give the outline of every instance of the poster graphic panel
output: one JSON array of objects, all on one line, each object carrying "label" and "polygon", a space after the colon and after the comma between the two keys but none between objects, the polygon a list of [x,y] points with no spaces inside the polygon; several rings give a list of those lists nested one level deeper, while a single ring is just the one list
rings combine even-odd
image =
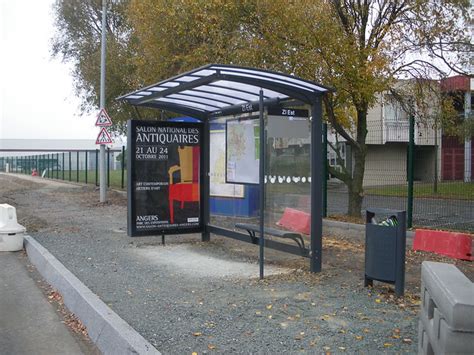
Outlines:
[{"label": "poster graphic panel", "polygon": [[244,198],[244,186],[237,184],[227,184],[225,181],[225,167],[226,155],[225,130],[211,130],[210,149],[210,196],[215,197],[219,197]]},{"label": "poster graphic panel", "polygon": [[258,119],[253,118],[244,120],[230,120],[226,122],[226,155],[226,183],[258,184],[259,180],[259,166],[260,142],[259,135],[260,129]]},{"label": "poster graphic panel", "polygon": [[140,236],[197,232],[202,231],[200,204],[200,164],[202,125],[198,123],[169,122],[129,120],[127,145],[128,153],[128,236]]}]

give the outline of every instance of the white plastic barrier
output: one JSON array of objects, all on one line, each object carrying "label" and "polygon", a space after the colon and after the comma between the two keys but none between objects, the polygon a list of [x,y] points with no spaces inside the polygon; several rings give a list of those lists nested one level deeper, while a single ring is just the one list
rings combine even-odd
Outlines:
[{"label": "white plastic barrier", "polygon": [[26,228],[19,224],[18,225],[17,219],[16,210],[13,206],[6,204],[0,204],[0,251],[17,251],[22,250],[23,246],[23,238]]}]

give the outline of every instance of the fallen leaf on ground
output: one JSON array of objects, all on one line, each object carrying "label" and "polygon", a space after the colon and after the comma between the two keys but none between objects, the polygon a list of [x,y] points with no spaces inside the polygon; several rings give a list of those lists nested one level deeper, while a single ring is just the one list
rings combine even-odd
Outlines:
[{"label": "fallen leaf on ground", "polygon": [[202,332],[193,332],[192,335],[196,337],[203,335],[202,334]]},{"label": "fallen leaf on ground", "polygon": [[213,350],[216,349],[216,346],[212,344],[209,344],[208,347],[209,350]]}]

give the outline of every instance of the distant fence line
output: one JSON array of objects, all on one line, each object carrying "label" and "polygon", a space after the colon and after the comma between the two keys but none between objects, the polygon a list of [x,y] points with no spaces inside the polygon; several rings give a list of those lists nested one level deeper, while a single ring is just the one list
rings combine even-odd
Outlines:
[{"label": "distant fence line", "polygon": [[[99,150],[61,149],[0,149],[0,153],[16,153],[15,155],[9,156],[0,156],[0,171],[31,175],[34,174],[47,178],[91,184],[98,186],[99,176]],[[126,185],[125,162],[125,145],[120,149],[106,149],[106,164],[107,186],[124,189]]]}]

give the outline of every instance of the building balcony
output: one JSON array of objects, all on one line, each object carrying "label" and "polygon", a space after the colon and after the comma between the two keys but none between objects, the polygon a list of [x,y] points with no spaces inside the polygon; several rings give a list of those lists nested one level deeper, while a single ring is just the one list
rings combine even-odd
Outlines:
[{"label": "building balcony", "polygon": [[409,142],[409,121],[385,121],[383,129],[383,144],[390,142]]}]

